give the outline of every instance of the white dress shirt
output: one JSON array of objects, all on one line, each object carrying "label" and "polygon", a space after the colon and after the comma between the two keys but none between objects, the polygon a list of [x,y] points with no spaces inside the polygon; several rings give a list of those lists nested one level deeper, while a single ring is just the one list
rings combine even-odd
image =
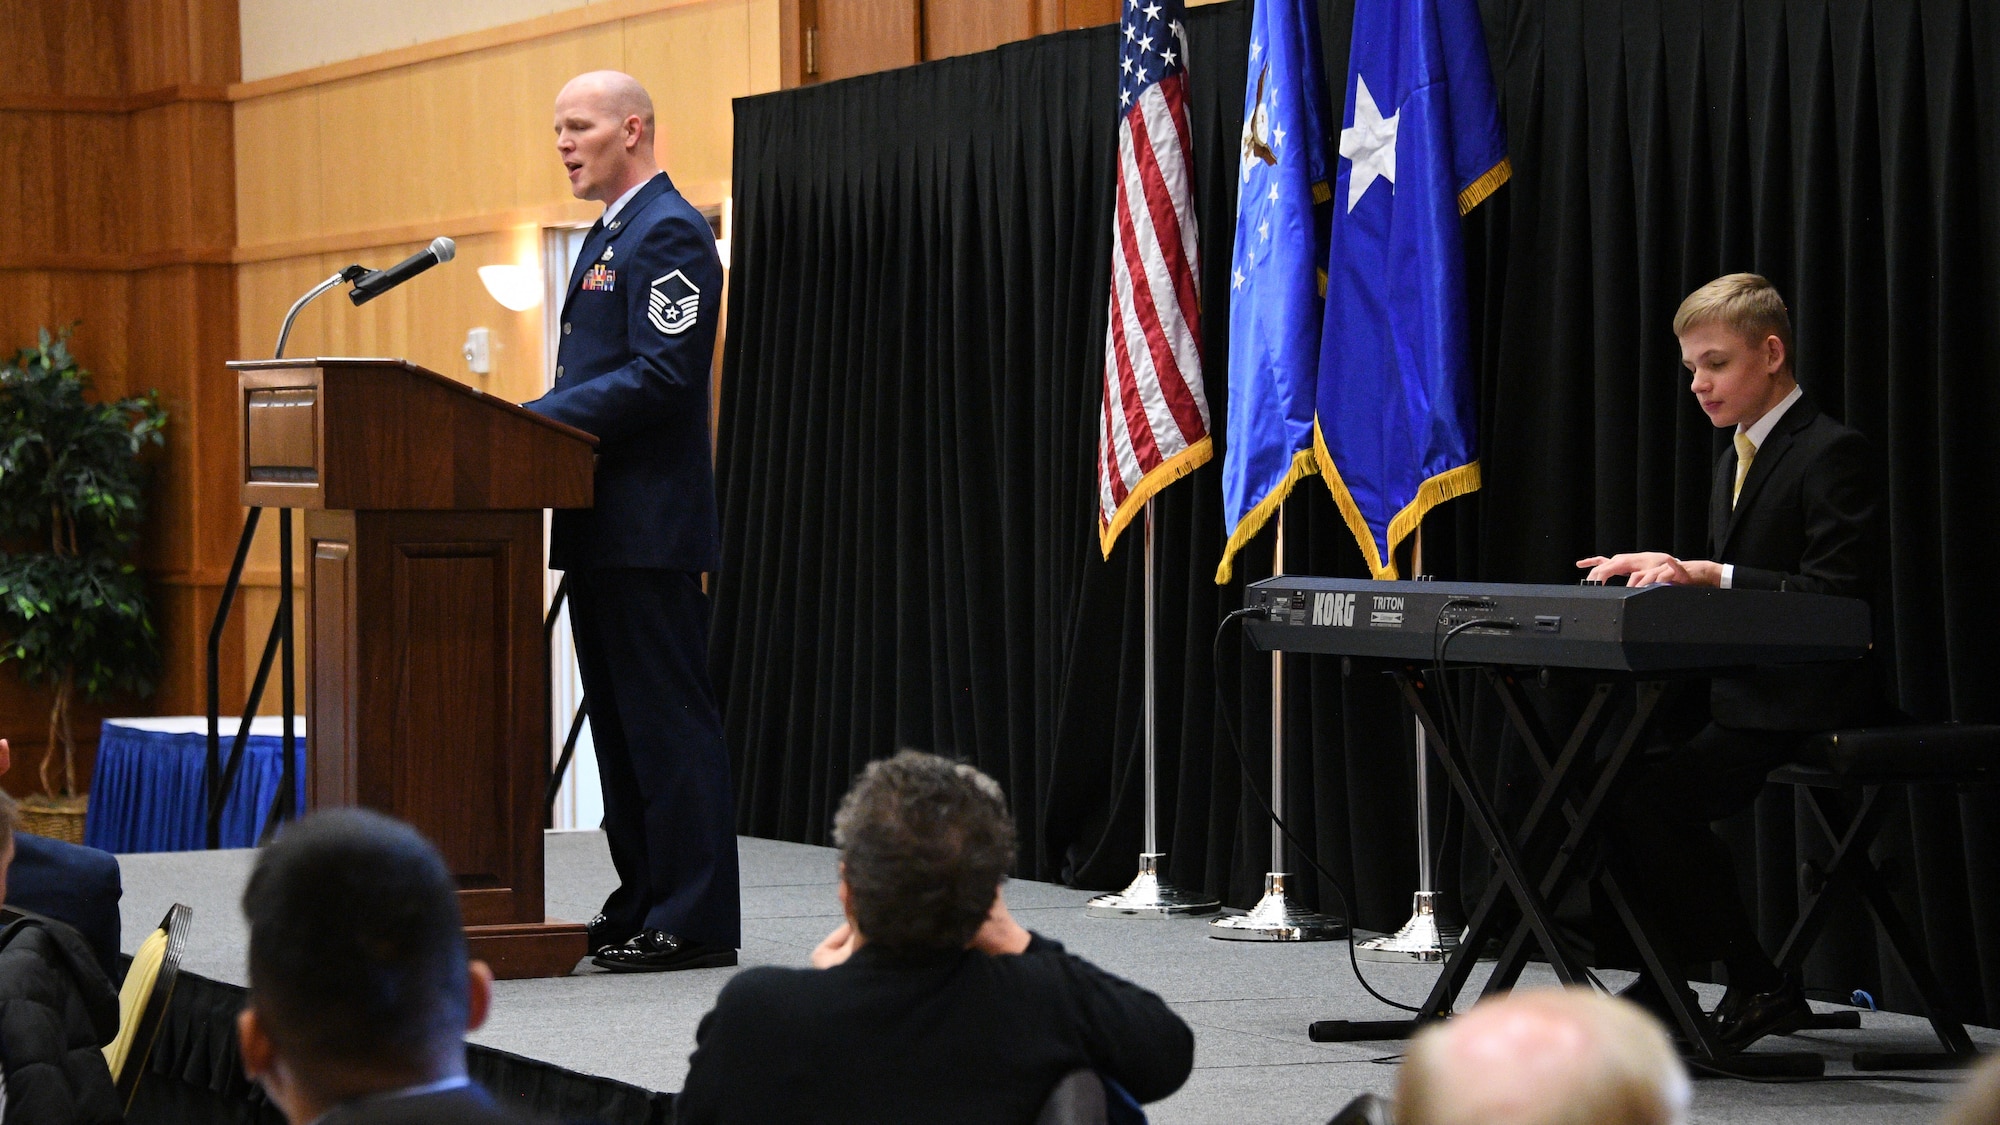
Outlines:
[{"label": "white dress shirt", "polygon": [[655,177],[650,177],[629,189],[609,205],[603,213],[602,221],[608,226],[629,201],[635,195],[653,179],[658,177],[656,172]]}]

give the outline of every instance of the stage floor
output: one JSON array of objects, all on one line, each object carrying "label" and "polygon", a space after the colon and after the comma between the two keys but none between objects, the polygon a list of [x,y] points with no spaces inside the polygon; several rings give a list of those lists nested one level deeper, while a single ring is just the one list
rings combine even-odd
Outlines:
[{"label": "stage floor", "polygon": [[[1397,1014],[1367,995],[1352,974],[1343,943],[1285,945],[1214,941],[1201,920],[1146,921],[1090,919],[1080,907],[1090,894],[1044,883],[1014,882],[1005,891],[1011,908],[1025,925],[1065,943],[1070,950],[1165,996],[1196,1031],[1196,1070],[1181,1092],[1149,1108],[1150,1120],[1164,1124],[1233,1121],[1320,1125],[1357,1093],[1392,1093],[1400,1044],[1314,1044],[1306,1038],[1307,1023],[1320,1018],[1391,1018]],[[614,976],[586,965],[569,978],[498,983],[492,1018],[474,1041],[574,1070],[664,1092],[679,1089],[698,1020],[733,970]],[[1843,1060],[1856,1047],[1920,1050],[1936,1046],[1925,1022],[1909,1016],[1868,1014],[1862,1031],[1824,1032],[1766,1043],[1838,1053],[1840,1081],[1778,1085],[1719,1080],[1697,1083],[1693,1121],[1707,1123],[1792,1122],[1810,1116],[1815,1125],[1930,1123],[1957,1086],[1950,1077],[1911,1075],[1904,1081],[1854,1077]],[[237,900],[256,853],[243,851],[123,855],[125,948],[130,952],[176,900],[195,908],[184,967],[215,980],[243,984],[247,936]],[[741,838],[745,964],[805,965],[811,948],[837,923],[834,852],[828,848]],[[548,913],[561,919],[587,920],[616,882],[601,832],[548,833]],[[1416,1004],[1436,975],[1432,967],[1363,964],[1371,983],[1391,997]],[[1982,1048],[2000,1048],[2000,1033],[1974,1029]]]}]

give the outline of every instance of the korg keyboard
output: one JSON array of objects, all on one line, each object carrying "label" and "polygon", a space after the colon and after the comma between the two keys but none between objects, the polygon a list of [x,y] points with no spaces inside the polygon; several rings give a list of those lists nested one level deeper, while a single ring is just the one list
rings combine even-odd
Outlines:
[{"label": "korg keyboard", "polygon": [[1452,663],[1575,668],[1638,672],[1683,672],[1774,664],[1841,661],[1860,658],[1870,645],[1870,612],[1862,600],[1804,593],[1658,585],[1644,587],[1365,580],[1282,575],[1254,583],[1247,589],[1247,606],[1260,612],[1245,619],[1250,640],[1260,649],[1430,662],[1449,633],[1445,656]]}]

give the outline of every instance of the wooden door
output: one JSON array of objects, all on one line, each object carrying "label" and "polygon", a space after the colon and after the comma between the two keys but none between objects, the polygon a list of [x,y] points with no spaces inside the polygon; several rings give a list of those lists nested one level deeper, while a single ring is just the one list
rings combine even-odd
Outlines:
[{"label": "wooden door", "polygon": [[918,0],[797,0],[799,71],[803,84],[827,81],[910,65],[922,60],[922,14]]}]

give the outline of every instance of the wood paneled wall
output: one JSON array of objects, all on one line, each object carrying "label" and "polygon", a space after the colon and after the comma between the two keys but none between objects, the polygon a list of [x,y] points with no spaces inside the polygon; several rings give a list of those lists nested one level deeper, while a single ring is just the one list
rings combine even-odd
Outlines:
[{"label": "wood paneled wall", "polygon": [[[230,461],[215,450],[213,436],[230,432],[234,415],[221,364],[235,352],[237,298],[230,255],[235,240],[233,128],[226,87],[238,74],[234,0],[0,0],[0,132],[0,209],[10,220],[0,226],[0,350],[30,344],[37,328],[77,324],[72,345],[106,397],[157,388],[169,413],[168,446],[158,459],[141,560],[152,579],[166,660],[160,691],[151,701],[117,700],[83,709],[76,730],[86,747],[94,744],[96,719],[110,713],[195,711],[201,698],[200,652],[237,510],[229,497]],[[25,687],[11,669],[0,668],[0,734],[13,739],[16,767],[0,784],[24,794],[43,748],[47,695]],[[240,666],[239,638],[231,638],[230,667]]]},{"label": "wood paneled wall", "polygon": [[[414,252],[440,233],[458,241],[456,259],[358,309],[332,291],[304,312],[294,329],[287,354],[399,356],[517,402],[539,396],[546,382],[542,309],[513,313],[490,299],[476,273],[480,265],[508,263],[543,269],[543,228],[592,222],[601,207],[572,199],[552,142],[552,101],[565,81],[586,69],[614,68],[630,72],[646,85],[656,104],[659,156],[680,189],[698,206],[719,206],[729,192],[733,131],[731,99],[780,86],[779,0],[611,0],[568,12],[233,87],[237,356],[269,357],[283,313],[297,296],[351,262],[381,267]],[[251,640],[235,657],[247,680],[278,601],[278,553],[273,530],[261,530],[250,561],[245,605]],[[467,332],[476,326],[490,330],[492,372],[473,375],[460,353]],[[276,691],[268,688],[262,711],[276,713]]]},{"label": "wood paneled wall", "polygon": [[786,85],[826,81],[987,49],[1040,34],[1115,22],[1119,14],[1118,0],[786,0],[782,9]]},{"label": "wood paneled wall", "polygon": [[[510,313],[486,296],[475,267],[503,261],[539,267],[542,227],[591,222],[600,208],[571,198],[553,147],[550,105],[563,83],[577,72],[606,67],[630,71],[648,86],[657,106],[660,156],[682,192],[698,205],[719,205],[728,192],[732,142],[731,98],[777,87],[776,0],[668,1],[643,14],[588,25],[589,7],[567,16],[577,26],[487,47],[478,35],[461,51],[442,45],[435,56],[356,74],[348,64],[238,87],[235,117],[241,355],[268,355],[281,315],[297,294],[349,262],[384,266],[443,233],[459,240],[457,260],[358,310],[330,295],[307,312],[294,332],[291,354],[394,354],[520,400],[539,394],[544,378],[540,312]],[[491,328],[496,348],[492,375],[470,375],[459,351],[468,329]]]}]

